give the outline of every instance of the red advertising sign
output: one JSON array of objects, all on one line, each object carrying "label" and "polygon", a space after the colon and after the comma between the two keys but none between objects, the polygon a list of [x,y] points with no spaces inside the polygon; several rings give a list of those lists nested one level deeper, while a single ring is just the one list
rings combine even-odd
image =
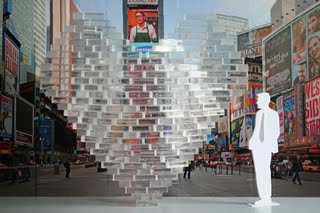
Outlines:
[{"label": "red advertising sign", "polygon": [[5,88],[4,89],[8,94],[13,95],[17,90],[17,85],[19,73],[19,50],[17,46],[10,40],[8,36],[5,36],[5,79],[4,77],[5,85],[4,83]]},{"label": "red advertising sign", "polygon": [[320,77],[318,77],[318,78],[308,82],[305,86],[305,115],[306,123],[305,128],[306,134],[307,136],[320,135]]},{"label": "red advertising sign", "polygon": [[320,153],[320,149],[313,148],[309,148],[309,153]]}]

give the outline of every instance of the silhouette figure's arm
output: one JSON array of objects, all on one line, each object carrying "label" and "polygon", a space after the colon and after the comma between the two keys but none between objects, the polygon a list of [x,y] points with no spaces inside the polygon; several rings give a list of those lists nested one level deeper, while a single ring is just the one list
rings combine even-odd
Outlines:
[{"label": "silhouette figure's arm", "polygon": [[261,125],[261,121],[262,117],[261,115],[262,113],[263,112],[259,111],[256,113],[255,126],[252,137],[251,138],[249,141],[249,148],[251,151],[254,147],[254,143],[255,145],[259,140],[260,142],[259,136]]}]

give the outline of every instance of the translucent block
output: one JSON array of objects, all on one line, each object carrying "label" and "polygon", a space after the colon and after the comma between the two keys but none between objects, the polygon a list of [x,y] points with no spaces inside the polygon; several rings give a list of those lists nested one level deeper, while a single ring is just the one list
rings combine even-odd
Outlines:
[{"label": "translucent block", "polygon": [[[235,18],[222,20],[221,15],[188,15],[184,21],[178,24],[173,33],[167,35],[170,39],[160,40],[159,45],[153,47],[145,56],[132,47],[101,13],[90,13],[74,12],[72,25],[65,27],[60,37],[54,41],[53,50],[46,55],[53,60],[51,64],[42,64],[41,69],[42,82],[41,88],[48,89],[46,93],[64,114],[77,130],[77,134],[101,163],[101,168],[107,168],[114,181],[119,181],[119,186],[125,188],[126,193],[131,193],[138,206],[149,206],[156,205],[156,199],[162,198],[162,193],[167,193],[169,187],[178,180],[178,175],[197,152],[219,118],[229,106],[230,97],[241,93],[247,86],[247,66],[236,51],[236,34],[243,24],[237,22]],[[227,22],[234,22],[230,27]]]}]

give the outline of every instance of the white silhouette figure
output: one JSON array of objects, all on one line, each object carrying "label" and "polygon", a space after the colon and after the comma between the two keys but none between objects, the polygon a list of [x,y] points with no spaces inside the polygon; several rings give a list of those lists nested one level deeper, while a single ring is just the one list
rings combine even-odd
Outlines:
[{"label": "white silhouette figure", "polygon": [[260,110],[256,114],[256,122],[254,131],[252,136],[249,142],[249,149],[252,150],[253,158],[255,167],[256,179],[257,187],[259,196],[261,199],[253,204],[249,205],[253,207],[268,206],[280,205],[279,204],[271,201],[271,172],[270,168],[271,160],[271,153],[278,153],[278,144],[277,140],[280,134],[279,116],[277,112],[269,108],[270,99],[270,95],[267,93],[259,93],[258,98],[257,105]]}]

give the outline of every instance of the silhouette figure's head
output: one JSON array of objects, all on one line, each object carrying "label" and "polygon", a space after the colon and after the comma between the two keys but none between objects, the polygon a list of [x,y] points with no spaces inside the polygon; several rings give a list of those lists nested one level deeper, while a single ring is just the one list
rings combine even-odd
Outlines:
[{"label": "silhouette figure's head", "polygon": [[258,96],[257,104],[258,108],[260,109],[264,109],[268,107],[270,102],[270,97],[269,93],[260,93],[256,95]]}]

